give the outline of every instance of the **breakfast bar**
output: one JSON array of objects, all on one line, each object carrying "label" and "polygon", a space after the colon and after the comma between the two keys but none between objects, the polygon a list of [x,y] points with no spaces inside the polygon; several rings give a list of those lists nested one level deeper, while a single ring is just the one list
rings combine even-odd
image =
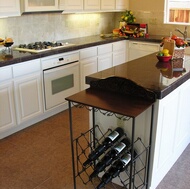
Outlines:
[{"label": "breakfast bar", "polygon": [[[168,62],[159,62],[156,57],[156,53],[140,58],[106,70],[96,73],[86,77],[86,82],[89,84],[94,81],[115,76],[129,79],[141,86],[155,93],[157,99],[155,103],[153,127],[152,137],[151,158],[149,180],[149,189],[155,189],[160,182],[190,142],[190,123],[189,112],[190,102],[189,98],[190,94],[190,56],[185,55],[184,59],[175,59]],[[148,140],[146,130],[148,120],[150,120],[150,109],[139,115],[137,121],[137,134],[146,141]],[[101,123],[101,125],[106,125],[105,119],[99,114],[97,123]],[[123,121],[118,123],[124,126],[128,126],[127,122]]]},{"label": "breakfast bar", "polygon": [[[136,132],[134,133],[130,126],[133,125],[133,121],[124,119],[118,110],[122,107],[126,105],[126,112],[128,112],[129,105],[125,101],[121,102],[124,97],[119,98],[119,91],[114,91],[107,92],[104,96],[104,87],[102,87],[94,98],[100,103],[98,103],[94,100],[90,101],[91,98],[85,98],[85,96],[80,99],[81,95],[80,93],[84,93],[88,96],[92,91],[91,87],[84,92],[80,92],[79,95],[76,95],[66,98],[71,101],[82,102],[87,102],[86,106],[91,104],[94,108],[100,104],[100,109],[104,102],[109,107],[115,108],[116,116],[109,116],[109,122],[107,116],[98,111],[95,114],[95,121],[94,125],[99,125],[103,127],[104,132],[108,129],[117,126],[124,128],[129,137],[135,141],[140,137],[145,146],[149,146],[150,138],[151,138],[150,163],[148,177],[148,183],[146,188],[155,189],[179,157],[190,142],[190,120],[188,111],[190,104],[189,96],[190,94],[190,56],[185,55],[184,59],[174,59],[168,62],[159,62],[156,57],[156,53],[131,61],[125,63],[93,74],[86,77],[86,83],[92,85],[94,82],[103,81],[109,78],[122,78],[129,79],[145,89],[153,92],[156,96],[156,100],[154,104],[154,110],[152,115],[152,107],[148,108],[137,116],[135,121],[136,125]],[[113,102],[110,101],[111,96],[117,95],[118,102],[113,99]],[[152,116],[153,117],[151,136],[149,134]],[[134,149],[141,150],[140,146],[134,143]],[[114,83],[109,83],[111,89],[115,87]],[[121,184],[117,180],[113,183]],[[93,92],[93,96],[97,92]],[[139,105],[135,105],[136,109]]]}]

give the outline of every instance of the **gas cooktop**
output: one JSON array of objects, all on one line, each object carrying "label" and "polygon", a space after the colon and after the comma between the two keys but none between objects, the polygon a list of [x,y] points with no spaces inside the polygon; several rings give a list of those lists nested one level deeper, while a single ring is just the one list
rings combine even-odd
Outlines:
[{"label": "gas cooktop", "polygon": [[53,42],[45,41],[43,42],[37,42],[26,44],[21,44],[17,47],[16,47],[12,50],[17,50],[23,52],[39,53],[42,52],[54,49],[67,47],[76,45],[71,43],[65,42],[66,43],[57,42]]}]

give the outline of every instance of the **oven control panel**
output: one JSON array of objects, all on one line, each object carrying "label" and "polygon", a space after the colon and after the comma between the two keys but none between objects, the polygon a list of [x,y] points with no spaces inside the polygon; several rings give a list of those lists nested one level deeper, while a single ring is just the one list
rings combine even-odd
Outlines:
[{"label": "oven control panel", "polygon": [[59,66],[68,64],[79,61],[79,52],[77,51],[70,53],[65,53],[54,55],[44,58],[41,59],[42,67],[43,70],[48,69],[50,68]]}]

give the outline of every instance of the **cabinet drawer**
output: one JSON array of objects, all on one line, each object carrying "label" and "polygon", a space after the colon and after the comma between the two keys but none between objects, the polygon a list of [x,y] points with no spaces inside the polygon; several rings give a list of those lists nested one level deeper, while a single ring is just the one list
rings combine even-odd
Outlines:
[{"label": "cabinet drawer", "polygon": [[25,75],[36,72],[40,71],[41,66],[40,65],[40,60],[38,59],[36,60],[34,60],[21,63],[17,65],[13,66],[13,76],[16,77],[22,76]]},{"label": "cabinet drawer", "polygon": [[147,43],[134,42],[130,42],[129,44],[129,48],[132,49],[134,49],[144,51],[155,52],[159,51],[159,44]]},{"label": "cabinet drawer", "polygon": [[112,51],[112,44],[110,43],[111,44],[107,44],[98,46],[98,55],[101,55],[107,53],[111,53]]},{"label": "cabinet drawer", "polygon": [[80,51],[80,59],[83,59],[95,56],[97,56],[97,47],[89,47],[91,48],[87,48],[85,49]]},{"label": "cabinet drawer", "polygon": [[1,81],[5,81],[11,79],[12,79],[12,67],[10,66],[6,66],[8,67],[4,67],[0,68],[0,83]]},{"label": "cabinet drawer", "polygon": [[121,41],[113,43],[113,51],[119,51],[127,49],[126,48],[126,42],[124,41]]}]

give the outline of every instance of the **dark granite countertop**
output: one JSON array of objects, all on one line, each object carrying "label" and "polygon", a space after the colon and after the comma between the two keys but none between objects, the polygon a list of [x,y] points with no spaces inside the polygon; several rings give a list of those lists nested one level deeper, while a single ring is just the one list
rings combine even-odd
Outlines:
[{"label": "dark granite countertop", "polygon": [[[75,44],[76,45],[64,48],[61,48],[44,52],[35,54],[23,52],[21,52],[13,50],[11,53],[12,54],[5,54],[0,52],[0,67],[15,64],[22,62],[39,58],[57,54],[71,51],[78,50],[84,48],[95,46],[118,41],[122,40],[126,40],[126,38],[122,37],[115,37],[103,38],[98,35],[94,36],[93,36],[77,38],[61,41],[59,42],[67,42]],[[149,38],[129,38],[127,39],[133,40],[151,42],[157,42],[159,43],[161,39],[161,36],[157,36],[156,35],[152,36],[149,36]]]},{"label": "dark granite countertop", "polygon": [[174,90],[190,78],[190,61],[186,60],[188,56],[183,59],[179,59],[173,60],[167,63],[160,62],[157,60],[156,53],[154,53],[138,59],[136,59],[128,62],[111,68],[91,75],[86,77],[86,83],[88,84],[92,81],[110,77],[114,76],[127,78],[133,81],[139,85],[156,93],[157,100],[163,98]]}]

